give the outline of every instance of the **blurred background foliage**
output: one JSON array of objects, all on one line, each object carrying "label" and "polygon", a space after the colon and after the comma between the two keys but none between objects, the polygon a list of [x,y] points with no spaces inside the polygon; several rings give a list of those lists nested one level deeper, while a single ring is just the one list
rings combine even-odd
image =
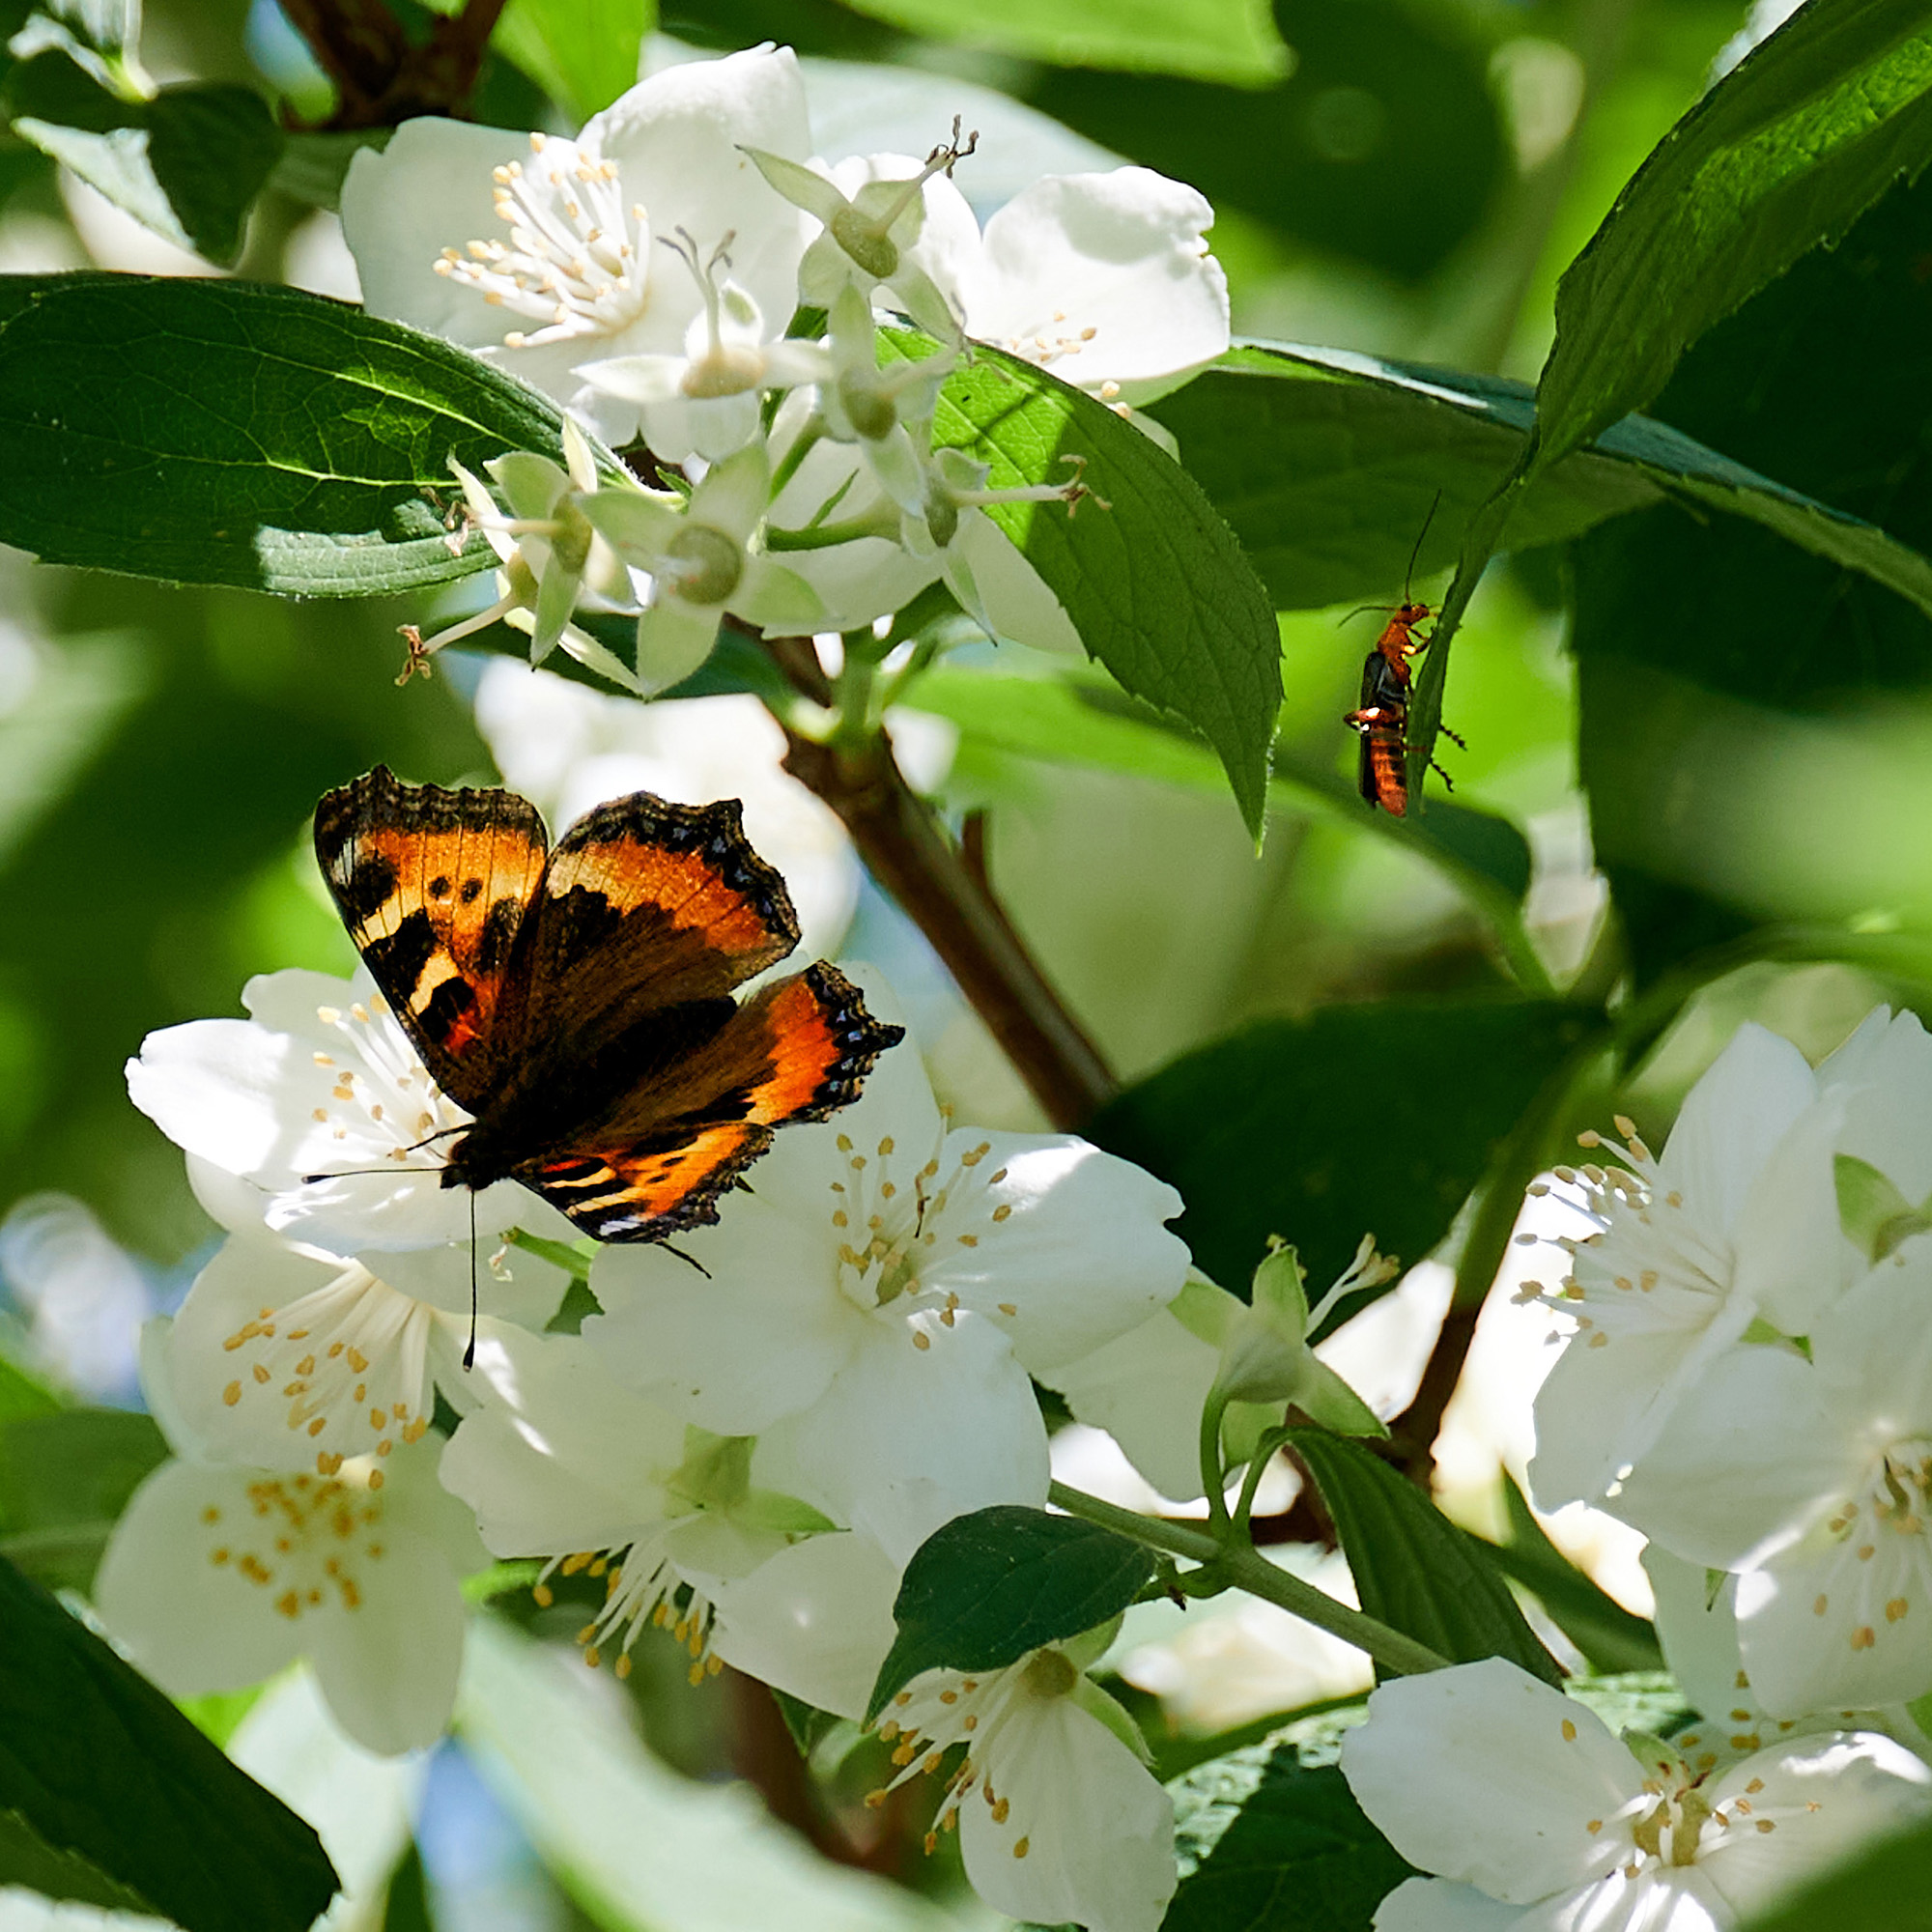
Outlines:
[{"label": "blurred background foliage", "polygon": [[[1753,1014],[1823,1053],[1878,996],[1916,1002],[1932,977],[1932,661],[1923,614],[1746,523],[1661,502],[1492,565],[1461,636],[1447,699],[1456,802],[1505,821],[1503,870],[1529,855],[1523,928],[1557,994],[1482,1014],[1432,1064],[1441,1002],[1517,994],[1441,810],[1400,838],[1353,799],[1356,740],[1342,728],[1378,619],[1328,609],[1283,612],[1284,702],[1266,846],[1258,858],[1205,751],[1122,706],[1088,700],[1080,732],[1016,690],[1061,674],[980,646],[932,680],[938,803],[954,824],[980,812],[992,885],[1056,984],[1124,1080],[1158,1075],[1112,1118],[1112,1144],[1155,1150],[1226,1109],[1217,1065],[1271,1068],[1230,1169],[1208,1135],[1194,1151],[1201,1188],[1243,1196],[1196,1239],[1232,1286],[1266,1234],[1312,1220],[1402,1233],[1390,1190],[1415,1189],[1410,1262],[1435,1241],[1510,1131],[1522,1174],[1621,1095],[1654,1136],[1730,1027]],[[1550,342],[1554,284],[1639,162],[1727,60],[1747,20],[1736,0],[1279,0],[1244,27],[1135,60],[1125,39],[1043,43],[1025,7],[891,0],[681,0],[610,7],[615,54],[557,38],[550,0],[511,0],[485,64],[472,111],[499,124],[568,128],[629,82],[629,31],[718,50],[776,38],[807,54],[819,128],[934,139],[948,100],[995,130],[960,186],[992,202],[1041,169],[1144,161],[1206,191],[1241,334],[1532,380]],[[121,1067],[151,1029],[230,1011],[252,973],[354,963],[307,856],[316,795],[382,759],[422,781],[496,781],[470,705],[481,659],[397,690],[398,623],[428,618],[419,602],[301,603],[45,568],[0,556],[0,1214],[10,1321],[91,1396],[132,1401],[130,1363],[78,1369],[42,1321],[45,1271],[81,1251],[122,1303],[168,1306],[212,1243],[174,1148],[127,1104]],[[1932,548],[1932,189],[1896,189],[1834,250],[1808,257],[1696,345],[1650,413],[1780,481]],[[830,1749],[831,1780],[807,1781],[769,1708],[685,1694],[680,1665],[644,1646],[631,1687],[660,1754],[697,1777],[749,1770],[806,1833],[854,1861],[945,1890],[949,1867],[909,1855],[918,1833],[858,1805],[878,1764]],[[460,1756],[439,1758],[419,1859],[389,1892],[390,1924],[583,1923],[585,1890],[546,1879],[497,1795]],[[149,0],[139,58],[157,82],[240,82],[296,130],[330,119],[330,86],[272,0]],[[17,131],[0,140],[0,273],[86,267],[206,274],[212,266],[140,229]],[[867,886],[844,950],[905,975],[935,1068],[969,1119],[1021,1126],[1039,1117],[906,920]],[[328,200],[326,139],[295,135],[254,210],[236,271],[345,297],[355,291]],[[1618,1043],[1548,1117],[1529,1098],[1615,993]],[[515,1601],[538,1634],[567,1634],[582,1608]],[[50,1194],[94,1217],[47,1238]],[[990,672],[1015,687],[995,706],[956,681]],[[923,84],[866,92],[867,66]]]}]

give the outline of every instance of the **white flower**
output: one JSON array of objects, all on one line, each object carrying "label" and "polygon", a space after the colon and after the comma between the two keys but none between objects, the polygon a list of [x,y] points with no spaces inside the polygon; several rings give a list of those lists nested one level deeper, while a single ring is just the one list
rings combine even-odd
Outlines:
[{"label": "white flower", "polygon": [[[440,1440],[431,1435],[384,1460],[359,1456],[328,1477],[187,1460],[167,1461],[142,1483],[116,1524],[95,1583],[101,1620],[133,1662],[172,1695],[187,1696],[250,1687],[305,1655],[335,1718],[353,1738],[374,1751],[391,1753],[428,1746],[442,1732],[454,1699],[463,1645],[462,1577],[487,1560],[466,1509],[437,1484]],[[142,1364],[151,1401],[177,1450],[199,1449],[181,1422],[159,1348],[149,1345]],[[150,1326],[158,1343],[165,1324]]]},{"label": "white flower", "polygon": [[854,157],[828,168],[821,162],[807,166],[754,147],[747,151],[776,190],[822,224],[800,265],[799,291],[803,301],[831,310],[842,290],[852,287],[868,302],[877,295],[943,343],[958,343],[961,326],[952,303],[930,270],[944,266],[978,234],[971,213],[950,180],[953,165],[971,152],[977,135],[961,145],[956,122],[952,141],[936,147],[923,163],[893,154]]},{"label": "white flower", "polygon": [[449,465],[463,488],[468,520],[482,531],[499,558],[497,602],[423,639],[414,625],[402,627],[412,654],[402,681],[439,650],[499,620],[531,636],[531,663],[540,664],[560,642],[570,655],[629,690],[637,687],[630,669],[571,619],[583,593],[609,608],[637,608],[647,585],[635,582],[585,518],[580,500],[597,490],[600,481],[588,444],[574,420],[566,417],[561,434],[567,468],[530,451],[510,452],[486,466],[510,506],[506,517],[481,480],[452,458]]},{"label": "white flower", "polygon": [[578,373],[598,392],[647,407],[659,450],[691,451],[712,463],[733,454],[757,437],[763,393],[819,380],[829,371],[829,355],[821,344],[767,338],[765,322],[754,299],[739,283],[720,276],[730,265],[727,238],[703,261],[686,237],[672,242],[698,284],[705,306],[689,327],[681,355],[631,355],[583,364]]},{"label": "white flower", "polygon": [[765,447],[759,442],[710,468],[686,503],[655,493],[609,491],[583,500],[585,514],[617,554],[653,579],[649,606],[638,623],[637,688],[648,696],[681,682],[706,661],[727,611],[770,633],[810,634],[824,627],[825,608],[803,577],[776,563],[753,545],[769,497],[770,471]]},{"label": "white flower", "polygon": [[1720,1932],[1862,1843],[1932,1809],[1932,1772],[1887,1737],[1857,1733],[1797,1739],[1727,1764],[1687,1764],[1667,1747],[1644,1740],[1641,1759],[1585,1708],[1499,1659],[1387,1682],[1370,1697],[1368,1721],[1344,1739],[1341,1767],[1365,1813],[1408,1861],[1438,1877],[1406,1881],[1378,1909],[1377,1932],[1463,1932],[1472,1927],[1536,1932],[1587,1927],[1594,1932]]},{"label": "white flower", "polygon": [[576,1238],[568,1220],[521,1184],[504,1180],[477,1193],[440,1187],[445,1149],[471,1118],[438,1090],[364,967],[350,980],[298,969],[255,977],[242,990],[249,1020],[199,1020],[150,1034],[127,1070],[134,1104],[189,1154],[258,1192],[260,1219],[270,1230],[337,1255],[446,1246],[476,1236],[494,1244],[516,1226],[556,1240]]},{"label": "white flower", "polygon": [[743,694],[639,704],[498,658],[486,665],[475,697],[476,722],[508,785],[540,807],[552,824],[571,823],[598,804],[642,789],[689,806],[738,797],[749,842],[782,875],[799,919],[805,957],[834,955],[858,901],[860,867],[841,820],[781,766],[787,748],[782,731],[758,699]]},{"label": "white flower", "polygon": [[659,456],[675,461],[690,452],[671,440],[685,418],[674,409],[660,425],[656,410],[606,393],[582,378],[583,364],[636,355],[681,355],[705,296],[658,238],[685,236],[707,256],[729,233],[733,276],[761,314],[782,323],[790,314],[809,224],[767,185],[741,150],[748,143],[788,156],[809,152],[805,99],[793,54],[765,47],[717,60],[683,64],[647,78],[589,121],[575,141],[522,136],[432,117],[404,123],[384,152],[358,155],[342,190],[342,218],[369,311],[440,333],[509,368],[578,412],[606,440],[621,446],[642,434]]},{"label": "white flower", "polygon": [[[418,1441],[429,1425],[439,1381],[461,1407],[469,1405],[461,1364],[469,1343],[471,1286],[478,1287],[493,1316],[542,1325],[561,1300],[569,1277],[554,1264],[510,1247],[486,1260],[465,1244],[373,1259],[410,1284],[402,1290],[362,1264],[256,1234],[232,1235],[195,1280],[163,1344],[178,1412],[213,1458],[334,1475],[349,1457],[373,1456],[379,1464],[400,1445]],[[487,1315],[477,1324],[480,1333],[495,1325]]]},{"label": "white flower", "polygon": [[923,1673],[893,1699],[879,1735],[895,1744],[895,1784],[940,1769],[943,1753],[963,1743],[967,1753],[951,1772],[928,1851],[939,1832],[958,1828],[967,1877],[985,1903],[1016,1919],[1050,1924],[1073,1920],[1094,1932],[1155,1932],[1176,1887],[1172,1801],[1144,1766],[1130,1719],[1087,1678],[1075,1658],[1082,1646],[1046,1646],[997,1671],[974,1676],[942,1669]]},{"label": "white flower", "polygon": [[1680,1557],[1740,1573],[1736,1603],[1744,1667],[1767,1709],[1792,1718],[1828,1707],[1872,1707],[1914,1699],[1932,1688],[1932,1242],[1920,1237],[1895,1252],[1811,1328],[1811,1360],[1774,1343],[1736,1347],[1709,1369],[1694,1400],[1684,1402],[1615,1502],[1617,1512]]},{"label": "white flower", "polygon": [[1538,1506],[1549,1512],[1572,1500],[1596,1500],[1651,1447],[1674,1408],[1716,1358],[1761,1316],[1786,1333],[1802,1333],[1856,1273],[1857,1257],[1839,1228],[1831,1154],[1838,1114],[1797,1048],[1762,1028],[1747,1023],[1689,1094],[1662,1155],[1655,1159],[1623,1120],[1628,1166],[1557,1169],[1558,1181],[1582,1189],[1592,1233],[1562,1244],[1574,1255],[1572,1273],[1549,1302],[1576,1321],[1577,1332],[1544,1383],[1536,1403],[1538,1452],[1529,1471]]},{"label": "white flower", "polygon": [[1199,191],[1142,167],[1124,167],[1111,172],[1042,178],[992,214],[978,251],[955,267],[952,285],[971,336],[1008,350],[1110,403],[1140,404],[1157,399],[1227,351],[1231,339],[1226,277],[1203,239],[1214,213]]},{"label": "white flower", "polygon": [[585,1324],[615,1372],[685,1419],[724,1435],[755,1434],[785,1474],[769,1479],[841,1523],[870,1531],[901,1562],[944,1520],[992,1502],[1044,1499],[1047,1446],[1027,1372],[1046,1373],[1146,1321],[1179,1290],[1187,1252],[1162,1224],[1181,1208],[1174,1191],[1138,1169],[1073,1138],[947,1131],[913,1046],[882,1055],[860,1100],[833,1125],[793,1129],[759,1165],[750,1193],[727,1197],[719,1222],[680,1242],[703,1275],[678,1257],[641,1248],[605,1250],[591,1284],[608,1314]]},{"label": "white flower", "polygon": [[752,1443],[705,1436],[613,1381],[578,1337],[532,1335],[505,1327],[478,1341],[475,1369],[481,1406],[463,1421],[444,1455],[440,1479],[474,1509],[484,1541],[497,1555],[549,1557],[536,1591],[540,1604],[552,1602],[548,1577],[586,1572],[605,1582],[606,1600],[577,1638],[593,1667],[614,1647],[616,1675],[629,1675],[631,1649],[646,1626],[668,1630],[689,1651],[693,1683],[721,1667],[709,1650],[711,1602],[692,1581],[742,1575],[786,1545],[786,1529],[823,1526],[819,1520],[787,1500],[754,1495],[748,1482]]}]

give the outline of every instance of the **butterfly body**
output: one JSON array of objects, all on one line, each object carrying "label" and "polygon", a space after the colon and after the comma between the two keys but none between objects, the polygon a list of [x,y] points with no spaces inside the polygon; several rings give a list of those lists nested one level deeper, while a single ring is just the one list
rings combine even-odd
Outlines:
[{"label": "butterfly body", "polygon": [[717,1201],[787,1122],[821,1120],[855,1097],[878,1054],[903,1035],[867,1014],[857,988],[823,961],[737,1001],[733,990],[793,950],[799,928],[781,879],[745,841],[736,801],[686,808],[641,792],[596,809],[551,847],[537,811],[514,793],[405,785],[382,767],[321,800],[316,816],[317,857],[353,940],[438,1085],[476,1119],[445,1151],[442,1186],[480,1188],[508,1178],[536,1189],[600,1240],[653,1240],[717,1219]]}]

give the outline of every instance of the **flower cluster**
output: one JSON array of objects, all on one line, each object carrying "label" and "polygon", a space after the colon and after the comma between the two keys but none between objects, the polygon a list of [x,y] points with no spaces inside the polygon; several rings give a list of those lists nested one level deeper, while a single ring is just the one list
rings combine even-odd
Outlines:
[{"label": "flower cluster", "polygon": [[1343,1760],[1363,1807],[1405,1856],[1438,1877],[1409,1882],[1383,1904],[1380,1932],[1427,1932],[1464,1924],[1727,1927],[1856,1843],[1932,1808],[1921,1732],[1907,1709],[1932,1690],[1932,1042],[1915,1016],[1879,1009],[1815,1070],[1788,1041],[1747,1023],[1690,1093],[1658,1154],[1619,1117],[1620,1147],[1585,1133],[1592,1159],[1538,1184],[1583,1223],[1559,1242],[1569,1266],[1555,1286],[1527,1285],[1559,1318],[1568,1339],[1537,1400],[1532,1489],[1543,1508],[1588,1500],[1645,1533],[1664,1651],[1708,1722],[1696,1735],[1617,1741],[1583,1708],[1495,1661],[1383,1688]]},{"label": "flower cluster", "polygon": [[[670,69],[639,84],[567,141],[425,119],[405,123],[384,153],[359,154],[343,188],[342,215],[369,311],[444,334],[545,390],[568,410],[564,465],[524,452],[489,464],[489,482],[458,467],[469,526],[482,530],[500,560],[497,603],[427,639],[410,631],[411,664],[499,618],[531,633],[533,662],[559,645],[612,681],[645,695],[678,684],[704,663],[725,616],[771,636],[858,631],[898,611],[923,586],[942,581],[990,636],[1065,651],[1080,648],[1065,611],[985,511],[1002,502],[1080,500],[1079,456],[1065,480],[992,490],[986,467],[933,438],[940,385],[981,340],[1036,363],[1126,412],[1214,358],[1230,341],[1225,280],[1202,241],[1213,212],[1195,191],[1142,168],[1042,180],[980,226],[950,177],[975,145],[957,130],[923,161],[886,154],[828,166],[812,159],[804,89],[791,52],[768,47]],[[629,665],[575,617],[579,611],[637,612],[636,659]],[[912,323],[881,366],[880,314]]]},{"label": "flower cluster", "polygon": [[[133,1099],[186,1151],[197,1194],[231,1232],[174,1317],[144,1338],[144,1382],[176,1454],[135,1495],[103,1560],[97,1596],[105,1624],[161,1685],[182,1695],[251,1684],[305,1654],[343,1727],[379,1751],[428,1745],[448,1720],[464,1640],[463,1579],[497,1558],[541,1558],[540,1603],[586,1573],[601,1588],[578,1634],[586,1661],[627,1674],[633,1648],[655,1629],[684,1647],[695,1683],[727,1661],[838,1715],[860,1719],[894,1634],[893,1605],[904,1563],[937,1526],[988,1503],[1045,1504],[1048,1438],[1029,1377],[1065,1371],[1164,1315],[1188,1271],[1172,1188],[1079,1139],[955,1127],[935,1101],[913,1044],[888,1050],[856,1101],[825,1125],[788,1128],[709,1226],[680,1236],[678,1249],[584,1243],[540,1197],[509,1182],[470,1194],[440,1185],[444,1148],[468,1118],[440,1092],[373,985],[287,971],[249,983],[246,1019],[199,1021],[153,1035],[128,1071]],[[1168,1802],[1130,1744],[1132,1728],[1083,1673],[1106,1638],[1046,1649],[967,1686],[928,1672],[902,1695],[886,1727],[908,1776],[960,1744],[943,1821],[960,1820],[969,1873],[988,1898],[1019,1916],[1152,1932],[1175,1882]],[[554,1321],[574,1275],[597,1306],[573,1335]],[[890,1010],[891,990],[870,980],[869,1007]]]}]

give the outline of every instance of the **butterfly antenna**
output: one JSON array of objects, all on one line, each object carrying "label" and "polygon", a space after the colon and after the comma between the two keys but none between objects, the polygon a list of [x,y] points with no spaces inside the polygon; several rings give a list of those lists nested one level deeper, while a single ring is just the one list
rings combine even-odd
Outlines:
[{"label": "butterfly antenna", "polygon": [[388,1166],[366,1170],[345,1170],[307,1174],[300,1177],[302,1184],[313,1184],[332,1179],[398,1175],[429,1174],[440,1173],[444,1170],[435,1167],[426,1168]]},{"label": "butterfly antenna", "polygon": [[709,1271],[696,1259],[667,1240],[659,1243],[662,1248],[694,1267],[708,1280],[713,1279]]},{"label": "butterfly antenna", "polygon": [[1419,557],[1420,550],[1441,500],[1442,490],[1438,488],[1412,550],[1405,581],[1405,604],[1411,602],[1410,591],[1413,570]]},{"label": "butterfly antenna", "polygon": [[469,1335],[463,1361],[463,1367],[466,1373],[472,1370],[476,1347],[478,1304],[476,1228],[476,1191],[472,1188],[469,1192],[470,1247],[471,1261],[471,1303]]}]

